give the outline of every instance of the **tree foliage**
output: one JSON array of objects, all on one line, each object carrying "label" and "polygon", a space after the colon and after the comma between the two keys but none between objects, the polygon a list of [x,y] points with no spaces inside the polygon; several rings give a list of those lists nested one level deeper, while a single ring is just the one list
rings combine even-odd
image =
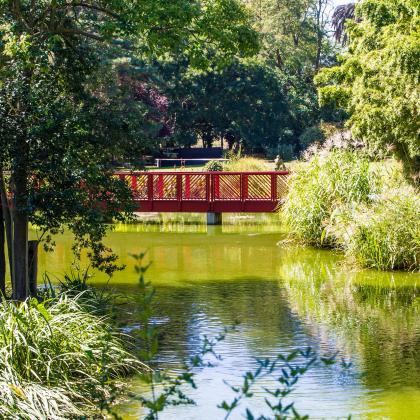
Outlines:
[{"label": "tree foliage", "polygon": [[288,99],[290,109],[296,122],[294,132],[294,137],[296,144],[301,134],[308,128],[316,125],[321,121],[335,121],[342,118],[342,114],[336,112],[330,107],[319,107],[316,88],[313,81],[313,77],[321,67],[335,64],[336,49],[329,35],[332,4],[330,0],[288,0],[279,2],[275,0],[243,0],[252,11],[254,16],[254,27],[260,32],[262,39],[262,47],[260,55],[266,64],[277,72],[282,80],[283,87]]},{"label": "tree foliage", "polygon": [[[75,248],[88,247],[95,265],[111,273],[115,268],[115,256],[100,242],[106,230],[106,222],[113,218],[121,218],[123,210],[130,211],[130,194],[125,183],[114,178],[109,163],[116,156],[136,156],[145,146],[151,121],[149,104],[142,100],[133,100],[139,93],[138,81],[143,71],[136,67],[135,57],[164,57],[185,55],[192,66],[206,68],[211,60],[221,66],[236,55],[251,55],[258,49],[258,37],[248,23],[249,14],[236,0],[175,0],[170,3],[162,0],[94,0],[85,2],[62,0],[0,0],[0,172],[3,210],[8,243],[14,297],[21,300],[28,295],[28,222],[36,223],[45,239],[65,227],[69,227],[77,239]],[[138,84],[133,88],[124,80],[120,60],[125,58],[136,77],[130,79]],[[217,53],[210,57],[209,48]]]},{"label": "tree foliage", "polygon": [[312,75],[323,64],[331,58],[331,45],[327,35],[329,19],[330,4],[329,0],[286,0],[281,2],[273,0],[243,0],[253,12],[254,16],[255,26],[263,36],[263,47],[262,54],[284,73],[296,75],[303,77]]},{"label": "tree foliage", "polygon": [[[154,72],[161,76],[167,84],[165,91],[169,101],[170,127],[174,129],[174,136],[170,136],[171,130],[167,131],[169,144],[191,146],[201,139],[205,145],[211,145],[215,139],[225,139],[231,147],[240,145],[245,152],[273,155],[280,154],[289,159],[303,146],[299,144],[299,138],[307,127],[317,126],[321,119],[334,120],[343,116],[329,107],[319,108],[313,77],[321,65],[330,64],[334,59],[334,49],[328,36],[329,0],[304,0],[280,2],[270,0],[242,1],[252,13],[255,30],[259,32],[262,46],[259,57],[251,61],[240,59],[222,69],[214,67],[205,72],[193,73],[187,70],[188,58],[166,61]],[[212,56],[217,51],[209,51]]]},{"label": "tree foliage", "polygon": [[350,39],[349,50],[341,57],[341,65],[323,70],[317,77],[321,103],[332,103],[349,111],[351,115],[349,122],[354,136],[363,139],[373,151],[392,151],[404,163],[405,171],[410,180],[418,184],[420,168],[420,121],[418,117],[418,106],[420,99],[419,83],[420,79],[420,21],[419,17],[420,7],[417,0],[364,0],[356,6],[356,21],[349,21],[346,26]]},{"label": "tree foliage", "polygon": [[277,148],[278,144],[289,141],[292,133],[293,123],[289,110],[286,96],[282,82],[278,74],[263,63],[253,60],[244,61],[237,60],[220,70],[216,69],[198,73],[184,72],[180,78],[180,71],[174,72],[170,85],[171,102],[170,111],[176,121],[176,136],[178,143],[184,143],[196,142],[199,137],[208,145],[216,138],[224,138],[231,147],[241,145],[243,149],[249,152],[266,152]]}]

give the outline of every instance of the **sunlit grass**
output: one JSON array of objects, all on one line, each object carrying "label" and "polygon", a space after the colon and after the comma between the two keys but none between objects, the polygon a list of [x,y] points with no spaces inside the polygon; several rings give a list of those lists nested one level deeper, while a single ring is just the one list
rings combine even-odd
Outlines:
[{"label": "sunlit grass", "polygon": [[237,160],[232,160],[223,164],[223,170],[231,172],[252,172],[273,171],[274,169],[274,163],[269,161],[251,157],[245,157]]},{"label": "sunlit grass", "polygon": [[298,239],[315,246],[335,245],[335,237],[328,234],[328,228],[337,212],[344,207],[352,206],[356,204],[369,202],[374,194],[378,192],[379,186],[379,178],[369,167],[369,163],[366,158],[354,152],[339,150],[323,155],[314,156],[309,162],[301,164],[298,169],[291,177],[289,183],[289,191],[282,212],[285,221]]},{"label": "sunlit grass", "polygon": [[345,251],[346,255],[363,267],[385,270],[420,270],[420,196],[414,189],[405,184],[401,168],[395,161],[370,162],[367,157],[358,151],[343,150],[321,151],[308,161],[299,163],[289,182],[289,192],[282,210],[282,215],[294,236],[305,243],[320,247],[336,247]]},{"label": "sunlit grass", "polygon": [[376,268],[386,270],[402,269],[412,271],[420,270],[420,196],[412,189],[407,187],[406,189],[401,188],[390,191],[378,200],[374,205],[356,212],[352,216],[348,229],[352,232],[346,238],[344,243],[347,255],[355,258],[358,263],[365,267]]},{"label": "sunlit grass", "polygon": [[80,305],[81,295],[71,297],[64,293],[59,297],[41,303],[34,299],[18,304],[4,300],[0,304],[0,414],[1,418],[24,419],[57,419],[79,417],[83,414],[97,412],[99,404],[108,399],[112,390],[109,383],[111,378],[116,379],[140,368],[140,362],[125,349],[125,339],[111,327],[105,318],[96,315],[86,308],[86,300]]}]

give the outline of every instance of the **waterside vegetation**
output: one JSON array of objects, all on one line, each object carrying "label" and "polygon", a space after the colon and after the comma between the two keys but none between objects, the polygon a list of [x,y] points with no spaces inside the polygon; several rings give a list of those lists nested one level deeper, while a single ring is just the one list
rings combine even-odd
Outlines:
[{"label": "waterside vegetation", "polygon": [[128,349],[132,340],[118,331],[108,316],[98,314],[98,304],[101,298],[94,289],[90,288],[83,292],[79,292],[74,289],[60,292],[54,297],[48,292],[43,300],[32,298],[19,304],[3,299],[0,303],[0,417],[10,419],[52,419],[98,417],[121,392],[118,380],[145,367]]},{"label": "waterside vegetation", "polygon": [[296,166],[295,171],[290,179],[289,192],[281,213],[295,238],[311,246],[334,248],[344,251],[349,258],[363,267],[385,270],[400,270],[418,271],[420,267],[420,197],[418,192],[403,179],[401,166],[392,160],[372,162],[363,150],[346,150],[342,149],[326,150],[320,149]]}]

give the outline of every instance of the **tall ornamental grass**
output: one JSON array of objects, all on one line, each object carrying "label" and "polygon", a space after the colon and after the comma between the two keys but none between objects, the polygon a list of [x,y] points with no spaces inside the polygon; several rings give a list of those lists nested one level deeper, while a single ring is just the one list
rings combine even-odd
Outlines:
[{"label": "tall ornamental grass", "polygon": [[0,303],[0,418],[21,419],[47,419],[80,418],[87,413],[94,413],[98,406],[112,398],[113,388],[111,379],[117,379],[140,367],[140,362],[126,351],[122,336],[114,331],[106,319],[86,310],[86,301],[79,305],[81,295],[73,297],[63,294],[59,297],[41,303],[34,299],[18,304],[3,299]]},{"label": "tall ornamental grass", "polygon": [[293,234],[304,243],[316,246],[336,247],[345,251],[346,255],[363,267],[385,270],[399,270],[420,271],[420,194],[413,188],[408,186],[403,179],[401,167],[390,161],[370,162],[364,153],[359,151],[340,149],[325,150],[320,149],[305,162],[300,162],[289,182],[289,192],[282,211],[282,216]]},{"label": "tall ornamental grass", "polygon": [[358,152],[337,149],[330,152],[316,154],[307,162],[302,162],[296,169],[289,182],[289,192],[282,210],[282,217],[296,237],[306,243],[316,246],[333,246],[337,244],[336,238],[329,234],[329,228],[337,212],[350,208],[361,203],[369,203],[379,189],[379,178],[375,172],[370,169],[369,162],[365,156]]},{"label": "tall ornamental grass", "polygon": [[411,188],[407,187],[389,191],[381,197],[371,207],[364,207],[353,215],[350,221],[348,230],[351,234],[347,235],[344,244],[347,255],[353,258],[361,265],[365,267],[387,270],[394,270],[399,269],[413,271],[420,271],[420,196]]},{"label": "tall ornamental grass", "polygon": [[265,160],[255,158],[251,157],[245,157],[238,159],[234,159],[224,163],[223,168],[224,171],[233,172],[253,172],[274,171],[274,164]]}]

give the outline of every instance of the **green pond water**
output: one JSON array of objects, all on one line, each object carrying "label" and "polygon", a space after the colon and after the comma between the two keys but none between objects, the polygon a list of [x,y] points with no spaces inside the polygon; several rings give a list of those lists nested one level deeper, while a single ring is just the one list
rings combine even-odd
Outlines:
[{"label": "green pond water", "polygon": [[[338,352],[338,357],[354,363],[349,373],[337,365],[330,367],[315,367],[303,377],[292,396],[300,413],[308,414],[313,418],[341,419],[351,413],[355,419],[420,419],[420,323],[419,274],[386,273],[353,270],[345,264],[342,256],[336,253],[287,245],[280,242],[284,236],[273,218],[241,218],[237,224],[208,228],[204,225],[173,224],[121,225],[106,240],[120,256],[127,269],[116,274],[106,285],[126,294],[135,294],[137,278],[133,270],[133,262],[129,255],[149,249],[148,259],[154,261],[146,276],[157,288],[157,309],[155,321],[161,325],[159,363],[175,371],[181,361],[194,354],[200,348],[202,335],[214,336],[227,326],[239,321],[238,331],[229,335],[216,349],[223,359],[213,367],[197,372],[198,389],[188,393],[196,402],[197,406],[171,408],[160,418],[183,420],[222,419],[224,414],[216,405],[232,396],[224,381],[234,384],[241,383],[241,374],[256,367],[255,358],[274,356],[280,352],[311,346],[323,355]],[[57,237],[57,247],[54,254],[40,254],[40,270],[55,274],[68,270],[73,260],[70,234]],[[256,415],[265,411],[262,390],[257,386],[254,399],[240,407],[233,419],[242,418],[246,407],[251,407]],[[119,414],[125,419],[141,418],[141,408],[132,400],[118,406]],[[123,306],[118,311],[127,331],[138,327],[132,308]],[[134,377],[130,382],[131,390],[146,392]],[[109,279],[98,274],[94,281],[103,286]]]}]

